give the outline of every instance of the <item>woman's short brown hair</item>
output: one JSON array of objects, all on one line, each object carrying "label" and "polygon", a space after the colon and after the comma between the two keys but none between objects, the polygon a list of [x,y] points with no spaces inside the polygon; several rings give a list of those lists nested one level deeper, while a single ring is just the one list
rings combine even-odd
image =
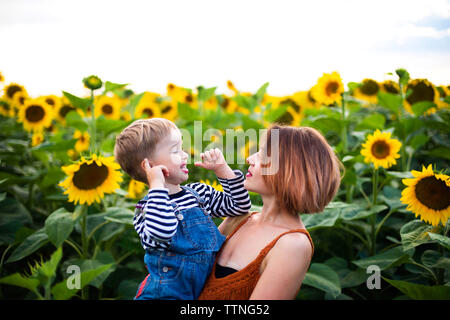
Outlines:
[{"label": "woman's short brown hair", "polygon": [[152,118],[150,119],[140,119],[133,122],[127,127],[116,137],[116,141],[114,149],[114,157],[124,171],[134,179],[142,182],[147,183],[147,179],[145,173],[141,168],[140,163],[147,157],[151,157],[159,141],[169,134],[171,129],[178,129],[176,125],[171,121],[163,118]]},{"label": "woman's short brown hair", "polygon": [[[313,213],[322,212],[327,204],[333,199],[339,188],[343,166],[326,140],[318,130],[308,127],[296,127],[284,126],[275,124],[271,126],[267,132],[265,144],[263,144],[263,151],[270,161],[275,154],[271,155],[272,136],[278,136],[278,169],[276,173],[262,176],[270,190],[274,193],[279,205],[292,214],[303,213]],[[278,130],[277,135],[272,134],[274,130]]]}]

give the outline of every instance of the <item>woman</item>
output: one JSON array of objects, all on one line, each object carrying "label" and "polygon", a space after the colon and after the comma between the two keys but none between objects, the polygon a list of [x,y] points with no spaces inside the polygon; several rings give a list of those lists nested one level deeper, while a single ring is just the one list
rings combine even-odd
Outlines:
[{"label": "woman", "polygon": [[[235,227],[237,218],[228,218],[219,226],[219,230],[226,235],[228,229],[233,228],[218,254],[212,271],[199,298],[208,300],[221,299],[243,300],[248,299],[294,299],[308,270],[314,249],[313,242],[298,213],[320,213],[332,199],[339,188],[341,164],[326,140],[317,130],[307,127],[290,127],[274,125],[268,131],[262,148],[247,159],[249,167],[244,186],[248,190],[260,194],[263,202],[262,212],[253,212]],[[278,171],[266,175],[265,170],[274,163],[278,163]],[[277,147],[271,153],[273,145]]]}]

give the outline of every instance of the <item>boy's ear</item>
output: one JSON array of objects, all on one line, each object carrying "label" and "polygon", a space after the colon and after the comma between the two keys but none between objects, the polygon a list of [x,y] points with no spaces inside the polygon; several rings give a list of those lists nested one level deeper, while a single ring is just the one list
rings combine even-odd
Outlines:
[{"label": "boy's ear", "polygon": [[152,161],[150,159],[146,158],[145,158],[141,161],[140,165],[143,170],[146,171],[145,164],[145,160],[148,159],[148,160],[151,168],[152,166]]}]

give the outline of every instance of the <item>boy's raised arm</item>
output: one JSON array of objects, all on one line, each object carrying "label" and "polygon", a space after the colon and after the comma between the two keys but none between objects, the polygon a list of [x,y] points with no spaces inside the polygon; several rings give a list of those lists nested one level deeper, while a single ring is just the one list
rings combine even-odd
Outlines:
[{"label": "boy's raised arm", "polygon": [[[207,187],[210,195],[208,204],[211,211],[211,215],[218,217],[224,217],[242,215],[248,213],[251,207],[251,202],[247,191],[244,187],[244,174],[239,170],[232,170],[226,162],[221,151],[216,148],[201,154],[203,162],[196,162],[195,165],[207,169],[214,171],[223,188],[223,192],[216,190],[210,186]],[[196,183],[192,185],[195,187]]]}]

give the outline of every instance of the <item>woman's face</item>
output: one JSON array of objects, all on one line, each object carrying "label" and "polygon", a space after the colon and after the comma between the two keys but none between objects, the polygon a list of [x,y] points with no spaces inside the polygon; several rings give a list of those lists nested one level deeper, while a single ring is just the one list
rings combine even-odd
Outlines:
[{"label": "woman's face", "polygon": [[267,187],[265,182],[263,178],[261,165],[262,159],[262,154],[261,150],[245,159],[249,165],[248,171],[246,175],[246,179],[244,183],[244,187],[248,190],[262,195],[270,194],[270,190]]}]

